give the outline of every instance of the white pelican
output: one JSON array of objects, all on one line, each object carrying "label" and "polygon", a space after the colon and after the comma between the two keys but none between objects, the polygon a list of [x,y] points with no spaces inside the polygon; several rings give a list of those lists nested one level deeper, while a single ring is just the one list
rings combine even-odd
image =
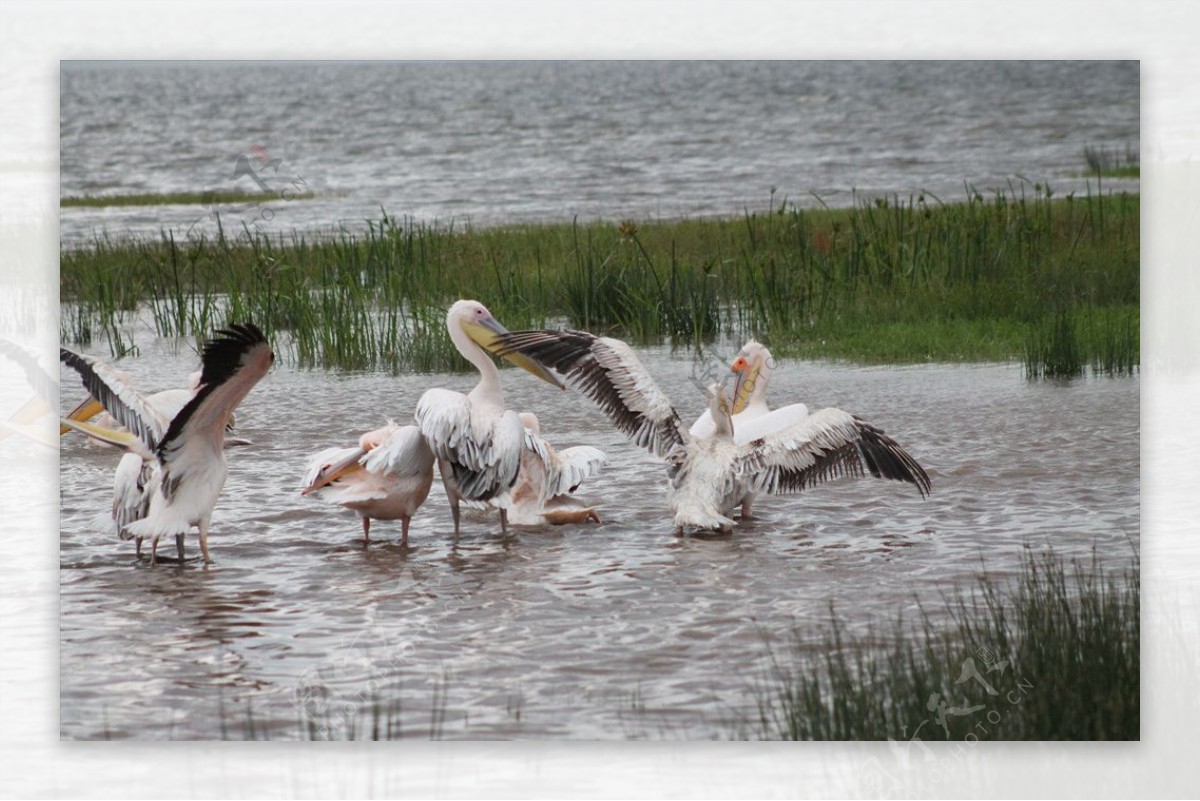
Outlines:
[{"label": "white pelican", "polygon": [[[147,491],[158,463],[153,454],[137,446],[138,438],[122,427],[90,393],[66,415],[60,426],[60,435],[73,431],[85,434],[89,444],[126,449],[114,473],[114,489],[112,509],[113,529],[121,539],[136,538],[137,555],[140,559],[143,538],[128,531],[128,524],[143,518],[148,510],[150,497]],[[196,371],[189,375],[187,388],[165,390],[144,396],[145,407],[155,419],[156,425],[163,431],[199,389],[202,371]],[[110,364],[94,360],[93,367],[102,365],[110,383],[116,382],[132,388],[132,377]],[[224,447],[252,444],[248,439],[225,436]],[[182,564],[184,557],[184,534],[176,533],[178,560]],[[227,433],[233,429],[235,415],[231,411],[226,428]],[[94,422],[87,422],[98,415],[102,415]]]},{"label": "white pelican", "polygon": [[596,474],[606,460],[605,454],[593,446],[575,446],[557,450],[540,435],[540,422],[533,413],[521,412],[519,417],[527,432],[527,445],[521,452],[519,476],[511,492],[512,504],[508,514],[508,521],[518,525],[525,525],[582,523],[591,520],[601,522],[595,510],[571,495],[584,480]]},{"label": "white pelican", "polygon": [[369,542],[370,520],[402,520],[401,544],[407,546],[411,518],[427,498],[433,479],[434,454],[416,425],[400,426],[390,420],[386,426],[361,435],[358,448],[329,448],[315,455],[308,464],[302,495],[322,490],[328,500],[357,512],[362,521],[364,543]]},{"label": "white pelican", "polygon": [[[507,509],[511,502],[511,490],[517,478],[525,430],[516,412],[505,409],[498,369],[488,354],[494,350],[499,338],[509,333],[480,302],[472,300],[458,300],[447,312],[446,323],[451,340],[460,353],[478,369],[481,379],[468,395],[437,387],[427,390],[418,401],[415,419],[436,457],[453,516],[455,535],[459,534],[461,501],[482,505],[491,500],[499,508],[502,532],[507,532]],[[542,365],[518,353],[510,353],[504,357],[560,389],[564,386]]]},{"label": "white pelican", "polygon": [[609,419],[641,447],[667,461],[672,488],[670,502],[677,534],[689,529],[730,529],[735,523],[728,515],[748,492],[793,492],[841,475],[861,475],[868,470],[873,476],[913,483],[924,497],[931,487],[927,475],[917,462],[886,434],[849,413],[836,409],[824,409],[783,429],[744,444],[736,443],[728,400],[716,386],[709,388],[710,413],[715,423],[714,437],[704,440],[690,435],[670,402],[625,342],[578,331],[527,331],[502,335],[498,353],[520,352],[553,367],[599,406]]},{"label": "white pelican", "polygon": [[[809,412],[805,403],[795,403],[772,411],[765,400],[770,375],[776,365],[769,349],[752,339],[744,345],[730,366],[735,378],[730,407],[735,442],[743,444],[796,424],[808,416]],[[716,426],[710,410],[706,409],[694,423],[689,431],[690,435],[697,438],[712,438],[716,432]],[[751,492],[741,501],[741,516],[749,519],[755,494]]]},{"label": "white pelican", "polygon": [[[139,539],[151,537],[151,564],[157,563],[157,540],[164,535],[175,535],[177,540],[194,526],[198,527],[200,547],[205,564],[211,563],[207,542],[211,515],[228,473],[223,444],[229,415],[270,368],[275,357],[262,333],[254,324],[242,324],[218,331],[202,348],[202,374],[198,391],[169,422],[147,404],[144,396],[119,380],[111,366],[92,358],[60,348],[60,360],[80,373],[85,387],[128,433],[112,432],[109,439],[152,463],[143,491],[144,516],[125,525],[126,532]],[[93,436],[104,429],[74,421],[62,421]],[[121,474],[128,480],[133,470]]]}]

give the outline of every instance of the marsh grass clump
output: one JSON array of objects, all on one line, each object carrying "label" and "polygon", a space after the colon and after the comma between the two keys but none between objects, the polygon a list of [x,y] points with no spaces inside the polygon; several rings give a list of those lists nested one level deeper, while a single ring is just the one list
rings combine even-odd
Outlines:
[{"label": "marsh grass clump", "polygon": [[[1056,199],[1048,186],[1021,182],[988,196],[968,186],[966,201],[945,203],[932,196],[856,199],[852,207],[806,209],[773,200],[768,212],[747,212],[739,218],[520,225],[480,230],[390,217],[384,212],[363,230],[324,237],[244,230],[177,241],[173,235],[116,241],[104,237],[61,253],[62,337],[70,343],[104,335],[112,348],[137,346],[115,340],[128,315],[149,312],[160,336],[197,336],[235,317],[256,319],[269,334],[286,333],[295,346],[289,358],[304,366],[380,370],[466,368],[446,350],[445,332],[422,316],[461,297],[479,297],[511,329],[544,326],[549,320],[642,343],[697,348],[719,336],[768,340],[780,356],[890,362],[1024,359],[1032,375],[1053,375],[1059,367],[1042,362],[1058,358],[1070,341],[1073,360],[1119,374],[1134,369],[1139,286],[1139,196],[1092,193]],[[1070,328],[1054,329],[1060,315]]]},{"label": "marsh grass clump", "polygon": [[771,651],[771,672],[757,690],[759,719],[738,734],[766,739],[869,740],[958,740],[1136,740],[1140,734],[1140,583],[1138,562],[1117,577],[1104,571],[1094,559],[1090,565],[1075,563],[1069,575],[1060,557],[1051,553],[1026,557],[1016,588],[983,576],[976,592],[946,600],[947,624],[938,624],[927,610],[915,626],[897,620],[890,631],[851,636],[833,611],[829,627],[818,646],[796,631],[790,661]]},{"label": "marsh grass clump", "polygon": [[1122,152],[1102,146],[1085,145],[1083,155],[1088,168],[1088,173],[1099,177],[1132,178],[1140,177],[1140,153],[1127,142]]},{"label": "marsh grass clump", "polygon": [[1140,362],[1139,314],[1135,307],[1123,306],[1104,308],[1085,307],[1076,309],[1062,308],[1029,326],[1024,354],[1025,374],[1031,379],[1054,378],[1074,378],[1085,374],[1090,369],[1093,374],[1115,376],[1134,374]]}]

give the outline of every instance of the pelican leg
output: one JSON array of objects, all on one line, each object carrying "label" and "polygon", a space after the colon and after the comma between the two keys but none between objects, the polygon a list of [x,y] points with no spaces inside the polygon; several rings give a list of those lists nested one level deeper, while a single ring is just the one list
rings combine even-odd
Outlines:
[{"label": "pelican leg", "polygon": [[201,519],[199,526],[199,542],[204,564],[206,565],[212,563],[209,553],[208,546],[208,528],[210,517],[206,516]]},{"label": "pelican leg", "polygon": [[752,519],[753,515],[751,511],[752,498],[748,497],[741,503],[741,519]]},{"label": "pelican leg", "polygon": [[364,545],[368,544],[369,540],[370,518],[365,516],[362,519],[362,525],[364,540]]},{"label": "pelican leg", "polygon": [[150,566],[157,566],[157,558],[156,554],[159,535],[156,534],[151,537],[151,547]]},{"label": "pelican leg", "polygon": [[184,541],[186,536],[182,533],[177,533],[175,536],[175,540],[177,551],[178,560],[180,564],[183,564],[185,556]]},{"label": "pelican leg", "polygon": [[402,536],[401,543],[402,547],[407,547],[409,530],[411,519],[408,515],[401,518],[402,526]]},{"label": "pelican leg", "polygon": [[136,547],[136,558],[140,561],[142,555],[142,551],[143,537],[138,536],[135,537]]},{"label": "pelican leg", "polygon": [[501,508],[499,511],[502,531],[502,535],[507,535],[507,509]]},{"label": "pelican leg", "polygon": [[451,508],[454,525],[454,533],[455,537],[458,537],[460,532],[460,513],[459,502],[457,498],[453,498],[451,501]]}]

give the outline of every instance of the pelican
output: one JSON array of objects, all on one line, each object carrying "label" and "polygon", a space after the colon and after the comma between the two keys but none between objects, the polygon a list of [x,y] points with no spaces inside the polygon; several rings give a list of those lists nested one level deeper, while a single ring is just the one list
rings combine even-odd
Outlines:
[{"label": "pelican", "polygon": [[605,453],[592,446],[575,446],[557,450],[540,435],[540,422],[534,413],[522,412],[518,415],[526,431],[528,446],[522,450],[518,478],[511,492],[512,504],[508,516],[509,522],[520,525],[583,523],[592,520],[600,522],[599,516],[592,507],[587,506],[572,495],[582,482],[596,473],[606,460]]},{"label": "pelican", "polygon": [[[808,416],[809,412],[805,403],[795,403],[772,411],[766,401],[766,392],[770,375],[776,363],[768,349],[753,339],[743,346],[730,366],[735,378],[730,407],[735,442],[743,444],[796,424]],[[716,424],[710,410],[706,409],[694,423],[688,432],[695,438],[712,438],[716,432]],[[747,493],[741,504],[741,517],[749,518],[756,493]]]},{"label": "pelican", "polygon": [[707,439],[692,436],[667,398],[626,342],[579,331],[540,331],[513,332],[501,337],[500,354],[521,353],[549,365],[598,405],[613,424],[641,447],[667,461],[671,488],[669,499],[677,535],[693,529],[729,531],[735,523],[728,515],[748,492],[791,493],[842,475],[862,475],[867,469],[874,477],[905,481],[916,486],[923,498],[930,490],[930,481],[921,466],[883,431],[840,409],[825,409],[746,444],[736,442],[730,403],[722,388],[708,388],[709,412],[714,422],[714,436]]},{"label": "pelican", "polygon": [[[275,357],[261,331],[252,324],[238,324],[219,331],[203,346],[201,379],[198,391],[174,417],[166,421],[136,389],[121,381],[115,370],[101,361],[60,348],[60,361],[80,373],[84,386],[127,431],[104,434],[104,428],[66,419],[63,423],[122,446],[151,464],[141,496],[145,514],[124,526],[124,531],[137,538],[151,537],[151,564],[157,564],[157,540],[164,535],[175,535],[179,546],[183,535],[194,526],[198,527],[200,547],[205,564],[211,564],[207,541],[211,515],[228,473],[223,443],[230,414],[271,367]],[[127,481],[134,471],[117,469]]]},{"label": "pelican", "polygon": [[433,479],[434,454],[416,425],[400,426],[389,420],[386,426],[361,435],[357,448],[329,448],[315,455],[309,462],[301,495],[323,490],[326,498],[357,513],[362,521],[364,543],[369,542],[370,520],[401,520],[402,530],[401,545],[407,546],[411,518],[427,498]]},{"label": "pelican", "polygon": [[[157,467],[157,461],[152,454],[136,446],[138,439],[105,410],[103,405],[89,393],[66,416],[60,426],[60,435],[73,431],[85,434],[87,443],[126,449],[114,473],[114,486],[111,518],[114,530],[121,539],[136,539],[137,557],[141,557],[143,537],[135,535],[128,530],[128,524],[145,517],[149,507],[151,478]],[[202,371],[196,371],[189,375],[187,388],[165,390],[144,396],[146,407],[153,415],[162,431],[199,389]],[[109,382],[132,387],[132,378],[126,373],[104,362],[103,369],[109,377]],[[252,444],[248,439],[225,436],[224,447]],[[179,563],[184,561],[184,534],[176,533],[176,543]],[[225,431],[232,432],[235,416],[231,411]],[[102,415],[94,422],[88,422],[98,414]],[[103,364],[96,359],[95,365]]]},{"label": "pelican", "polygon": [[[516,412],[505,408],[498,369],[488,354],[493,352],[500,338],[509,333],[480,302],[472,300],[458,300],[447,312],[446,325],[452,342],[462,356],[474,365],[480,374],[480,381],[468,395],[438,387],[427,390],[419,400],[415,414],[416,422],[436,457],[451,508],[456,537],[460,528],[460,503],[484,504],[490,501],[499,508],[502,532],[507,533],[507,509],[511,503],[511,489],[516,481],[525,440],[525,430]],[[545,367],[519,353],[509,352],[505,358],[560,389],[565,388]]]}]

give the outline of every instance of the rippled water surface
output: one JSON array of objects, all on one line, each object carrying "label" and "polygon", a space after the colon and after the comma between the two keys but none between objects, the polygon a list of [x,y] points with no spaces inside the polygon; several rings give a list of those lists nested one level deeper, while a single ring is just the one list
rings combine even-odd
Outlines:
[{"label": "rippled water surface", "polygon": [[[1088,146],[1137,153],[1141,137],[1138,62],[728,61],[724,62],[499,62],[361,63],[166,62],[126,63],[63,62],[60,84],[61,194],[67,196],[221,190],[267,191],[273,199],[259,203],[61,209],[61,238],[73,246],[97,234],[215,233],[217,211],[227,232],[364,229],[364,220],[379,220],[381,207],[393,216],[477,224],[738,214],[786,199],[802,205],[849,205],[855,191],[864,195],[930,193],[945,200],[962,200],[967,182],[985,192],[1025,179],[1051,184],[1059,194],[1089,191],[1083,150]],[[1137,189],[1138,181],[1105,181],[1105,187]],[[312,200],[290,200],[301,190],[317,194]],[[239,156],[254,174],[238,169]]]},{"label": "rippled water surface", "polygon": [[[258,736],[296,737],[311,719],[318,736],[364,736],[373,698],[388,708],[394,735],[458,738],[724,738],[755,717],[755,689],[770,667],[763,638],[785,643],[791,628],[815,633],[833,605],[852,626],[888,619],[921,603],[936,611],[943,592],[970,585],[982,565],[997,576],[1013,575],[1027,546],[1126,565],[1139,541],[1139,383],[1137,378],[1027,383],[1019,367],[1002,365],[865,368],[785,361],[773,377],[772,398],[847,409],[888,431],[929,470],[935,493],[925,501],[909,486],[866,479],[838,481],[799,495],[759,499],[760,519],[741,524],[731,536],[679,539],[671,535],[662,465],[615,433],[589,403],[512,369],[503,373],[509,407],[535,411],[554,445],[593,444],[609,453],[608,468],[579,491],[604,517],[602,525],[522,528],[502,538],[497,518],[469,513],[456,541],[440,484],[415,519],[408,550],[398,547],[399,524],[378,521],[366,549],[354,514],[297,493],[306,455],[330,444],[347,444],[388,417],[407,420],[422,390],[434,385],[469,390],[471,375],[384,376],[303,372],[281,365],[257,386],[238,411],[240,432],[255,444],[230,451],[230,475],[213,519],[212,567],[136,564],[132,546],[102,532],[117,455],[69,437],[61,453],[61,727],[67,738],[203,738],[247,736],[250,713]],[[123,365],[147,390],[182,384],[197,360],[187,348],[148,340],[139,358]],[[688,420],[703,406],[691,356],[646,348],[640,354]],[[63,373],[64,403],[73,402],[77,377]]]}]

